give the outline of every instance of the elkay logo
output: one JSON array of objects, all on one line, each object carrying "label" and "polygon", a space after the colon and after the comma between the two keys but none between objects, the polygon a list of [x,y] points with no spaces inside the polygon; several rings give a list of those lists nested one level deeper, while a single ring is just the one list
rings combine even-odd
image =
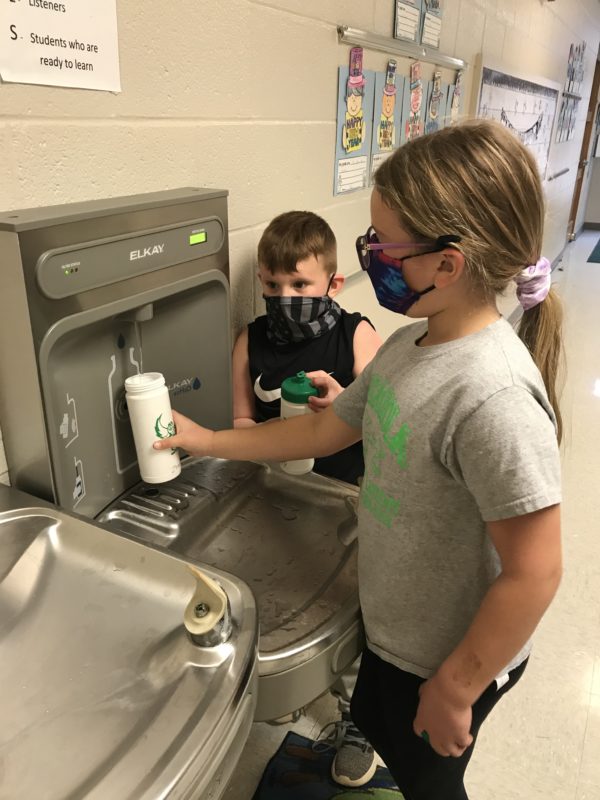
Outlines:
[{"label": "elkay logo", "polygon": [[162,244],[158,244],[151,247],[146,247],[142,250],[134,250],[130,251],[129,259],[130,261],[135,260],[142,259],[152,255],[163,254],[165,245],[163,242]]},{"label": "elkay logo", "polygon": [[167,386],[169,393],[174,396],[194,390],[198,390],[201,385],[200,378],[196,377],[194,378],[185,378],[172,384]]}]

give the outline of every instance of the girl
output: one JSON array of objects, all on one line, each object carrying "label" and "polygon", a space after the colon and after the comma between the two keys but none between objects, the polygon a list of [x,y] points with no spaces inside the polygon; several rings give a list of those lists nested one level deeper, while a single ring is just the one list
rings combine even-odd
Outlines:
[{"label": "girl", "polygon": [[[543,196],[535,160],[516,137],[496,123],[478,120],[415,139],[396,151],[377,171],[371,205],[372,228],[356,242],[359,258],[383,307],[426,321],[401,328],[388,340],[358,378],[325,412],[245,430],[211,432],[176,414],[177,435],[154,444],[159,449],[178,445],[193,454],[246,459],[282,460],[329,454],[363,438],[366,467],[359,508],[359,584],[368,644],[351,706],[354,720],[389,767],[406,800],[465,800],[464,775],[480,726],[500,697],[518,681],[526,666],[532,634],[557,589],[561,575],[559,438],[561,427],[555,385],[560,348],[560,309],[550,285],[550,263],[540,256],[544,214]],[[524,312],[518,337],[498,312],[494,298],[514,281]]]}]

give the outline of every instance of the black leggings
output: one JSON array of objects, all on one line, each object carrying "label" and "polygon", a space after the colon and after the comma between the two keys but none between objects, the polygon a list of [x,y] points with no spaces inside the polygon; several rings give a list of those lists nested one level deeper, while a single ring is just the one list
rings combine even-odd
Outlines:
[{"label": "black leggings", "polygon": [[510,672],[508,681],[498,690],[495,680],[474,704],[471,731],[473,742],[461,757],[441,757],[427,743],[413,732],[413,724],[419,701],[418,690],[424,679],[395,667],[367,649],[363,653],[359,675],[351,703],[351,712],[355,723],[384,761],[406,800],[469,800],[464,785],[464,775],[473,751],[479,728],[496,703],[519,680],[525,669],[527,660]]}]

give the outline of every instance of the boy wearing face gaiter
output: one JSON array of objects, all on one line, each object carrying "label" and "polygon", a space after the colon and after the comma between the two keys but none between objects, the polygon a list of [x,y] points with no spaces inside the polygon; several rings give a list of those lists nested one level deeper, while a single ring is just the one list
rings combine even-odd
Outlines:
[{"label": "boy wearing face gaiter", "polygon": [[[233,355],[234,427],[244,427],[280,417],[280,388],[283,380],[302,371],[308,374],[320,395],[309,400],[312,409],[317,412],[329,406],[336,396],[356,378],[373,357],[382,342],[371,324],[361,313],[348,313],[333,300],[343,286],[344,276],[337,272],[336,245],[335,236],[326,221],[312,212],[292,211],[276,216],[265,230],[258,245],[258,276],[263,292],[267,313],[254,321],[238,336]],[[338,453],[316,460],[314,472],[356,484],[364,470],[361,442]]]},{"label": "boy wearing face gaiter", "polygon": [[[374,356],[382,342],[370,322],[359,313],[348,313],[333,300],[343,286],[344,276],[337,272],[336,239],[329,225],[319,215],[304,211],[289,211],[273,219],[264,232],[258,246],[258,275],[266,306],[266,314],[257,318],[237,338],[233,358],[234,427],[248,427],[280,416],[281,383],[303,370],[319,391],[319,396],[308,398],[312,411],[321,412],[358,376]],[[332,690],[338,699],[340,719],[330,725],[320,745],[335,747],[336,755],[332,765],[332,775],[335,781],[346,786],[360,786],[371,780],[376,768],[374,750],[352,724],[349,712],[350,700],[358,672],[360,658],[338,681]],[[362,442],[357,443],[337,453],[315,461],[314,472],[355,484],[364,472]]]}]

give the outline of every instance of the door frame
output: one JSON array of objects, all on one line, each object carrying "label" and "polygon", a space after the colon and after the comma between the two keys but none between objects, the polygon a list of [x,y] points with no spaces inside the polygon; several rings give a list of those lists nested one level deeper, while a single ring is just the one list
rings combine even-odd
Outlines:
[{"label": "door frame", "polygon": [[585,171],[589,164],[589,151],[592,134],[596,120],[596,109],[600,85],[600,60],[596,60],[594,74],[587,113],[583,139],[579,159],[567,230],[567,241],[573,241],[579,232],[575,230]]}]

